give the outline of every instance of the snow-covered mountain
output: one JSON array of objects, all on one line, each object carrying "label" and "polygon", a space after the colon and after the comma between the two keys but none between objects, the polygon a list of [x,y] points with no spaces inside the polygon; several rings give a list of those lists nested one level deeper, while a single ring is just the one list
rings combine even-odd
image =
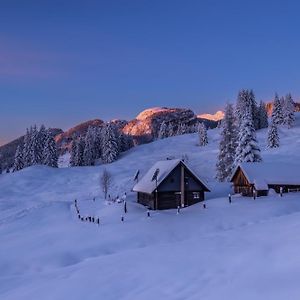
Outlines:
[{"label": "snow-covered mountain", "polygon": [[[136,144],[139,144],[152,141],[158,134],[159,128],[162,122],[172,122],[175,126],[175,127],[181,123],[188,124],[192,124],[196,122],[201,121],[205,123],[207,127],[212,128],[216,127],[217,123],[213,121],[199,118],[190,110],[177,108],[156,107],[144,110],[134,119],[130,121],[116,119],[109,121],[113,123],[125,133],[133,136]],[[101,127],[105,122],[99,119],[91,120],[79,124],[71,128],[64,132],[60,129],[53,129],[53,134],[59,150],[60,154],[63,154],[70,149],[73,138],[77,138],[82,135],[85,135],[89,126],[97,127]],[[22,144],[24,136],[23,136],[7,144],[0,147],[0,163],[4,169],[5,168],[12,166],[15,153],[18,145]]]},{"label": "snow-covered mountain", "polygon": [[205,123],[207,127],[212,128],[216,127],[217,123],[203,119],[197,118],[193,111],[189,109],[175,108],[157,107],[147,109],[140,113],[135,119],[131,121],[123,128],[123,132],[130,135],[134,137],[137,141],[142,143],[152,141],[158,136],[159,128],[163,121],[167,123],[172,123],[174,127],[178,126],[182,123],[183,124],[191,125],[197,122],[201,121]]},{"label": "snow-covered mountain", "polygon": [[[299,193],[291,193],[281,198],[276,195],[254,199],[234,196],[230,205],[227,198],[230,188],[229,184],[219,184],[214,181],[216,157],[218,152],[219,129],[208,130],[209,144],[205,147],[199,147],[197,134],[191,134],[173,137],[138,146],[124,153],[119,160],[108,165],[56,169],[40,166],[27,168],[15,173],[0,175],[0,300],[42,299],[46,300],[81,299],[129,300],[152,299],[196,299],[217,300],[222,299],[265,300],[298,299],[300,294],[298,281],[300,266],[299,254],[300,248],[300,208]],[[188,163],[196,172],[207,180],[212,192],[207,194],[206,209],[200,203],[184,209],[177,215],[175,210],[151,212],[151,217],[147,218],[145,208],[136,203],[136,196],[132,191],[134,174],[138,168],[142,176],[158,160],[174,157],[179,159],[184,154],[188,159]],[[266,149],[266,129],[259,130],[257,134],[264,161],[296,163],[300,160],[300,117],[298,113],[296,126],[291,129],[280,128],[281,146],[277,149]],[[123,212],[123,204],[105,202],[99,180],[104,168],[112,174],[113,182],[110,192],[112,196],[127,194],[128,213],[122,223],[120,219]],[[77,199],[81,215],[100,217],[100,226],[92,223],[78,221],[73,200]]]},{"label": "snow-covered mountain", "polygon": [[224,117],[224,112],[222,111],[218,111],[214,114],[202,114],[198,115],[198,118],[201,118],[210,120],[215,121],[219,121],[223,119]]}]

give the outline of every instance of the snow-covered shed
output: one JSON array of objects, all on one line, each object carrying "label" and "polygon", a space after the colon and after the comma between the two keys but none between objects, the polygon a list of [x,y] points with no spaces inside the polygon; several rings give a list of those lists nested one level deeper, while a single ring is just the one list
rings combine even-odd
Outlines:
[{"label": "snow-covered shed", "polygon": [[254,190],[258,196],[262,196],[268,194],[269,189],[273,189],[279,194],[281,187],[283,192],[287,192],[291,190],[295,190],[300,189],[300,165],[295,164],[279,163],[270,163],[258,162],[256,163],[242,163],[238,165],[234,171],[230,181],[233,183],[235,193],[239,193],[245,196],[253,196]]},{"label": "snow-covered shed", "polygon": [[154,164],[138,183],[134,186],[133,191],[137,192],[137,201],[142,204],[152,209],[165,209],[188,206],[204,200],[204,192],[210,192],[208,185],[189,167],[181,160],[175,159],[173,160],[158,161]]}]

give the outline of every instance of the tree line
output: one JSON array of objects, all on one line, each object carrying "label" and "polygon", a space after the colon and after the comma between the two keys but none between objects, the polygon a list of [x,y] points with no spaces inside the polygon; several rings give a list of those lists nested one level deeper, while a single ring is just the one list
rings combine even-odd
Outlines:
[{"label": "tree line", "polygon": [[256,130],[264,128],[268,128],[267,141],[267,148],[274,148],[279,147],[279,137],[277,127],[281,125],[291,128],[295,120],[294,111],[295,105],[290,93],[283,97],[279,98],[278,94],[275,94],[271,119],[269,125],[267,112],[265,103],[261,102],[257,105],[254,92],[251,90],[241,90],[238,95],[235,106],[231,104],[227,104],[225,108],[225,116],[221,123],[221,139],[219,145],[219,152],[217,160],[216,169],[217,173],[216,178],[220,181],[224,181],[229,180],[234,169],[240,162],[261,162],[260,148],[256,136]]},{"label": "tree line", "polygon": [[14,172],[33,165],[46,165],[52,167],[58,167],[58,155],[56,143],[49,129],[46,129],[43,124],[38,131],[36,124],[27,129],[24,138],[24,142],[18,146],[16,151],[15,156],[14,162],[12,170]]},{"label": "tree line", "polygon": [[90,166],[94,165],[97,160],[103,163],[111,163],[118,159],[120,153],[128,150],[134,146],[132,137],[128,135],[123,133],[114,123],[110,122],[100,127],[89,127],[85,136],[74,137],[72,142],[71,151],[70,165],[74,167],[75,166]]}]

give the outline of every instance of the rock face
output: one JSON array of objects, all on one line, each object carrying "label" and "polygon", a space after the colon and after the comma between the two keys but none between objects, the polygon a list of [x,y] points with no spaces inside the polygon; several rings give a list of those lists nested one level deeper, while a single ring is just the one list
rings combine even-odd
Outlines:
[{"label": "rock face", "polygon": [[[123,132],[134,137],[135,143],[139,144],[144,143],[150,142],[158,136],[159,129],[163,120],[167,123],[172,123],[175,127],[182,123],[186,124],[191,125],[204,120],[197,117],[192,110],[188,109],[159,107],[155,107],[153,108],[147,109],[140,113],[135,119],[131,121],[123,128]],[[210,123],[205,125],[209,127],[214,127],[214,124]]]},{"label": "rock face", "polygon": [[219,121],[223,119],[224,117],[224,112],[222,111],[218,111],[214,114],[204,114],[198,115],[198,119],[199,118],[215,121]]},{"label": "rock face", "polygon": [[87,121],[76,126],[70,129],[55,136],[55,140],[57,144],[58,148],[61,153],[64,153],[65,151],[70,149],[73,138],[76,138],[82,135],[85,135],[90,125],[91,126],[95,127],[99,127],[103,126],[104,123],[105,122],[99,119],[97,119],[93,120]]}]

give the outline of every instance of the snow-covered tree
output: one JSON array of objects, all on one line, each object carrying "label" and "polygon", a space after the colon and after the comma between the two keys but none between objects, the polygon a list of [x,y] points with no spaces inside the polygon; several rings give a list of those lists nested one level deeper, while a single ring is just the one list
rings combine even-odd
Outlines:
[{"label": "snow-covered tree", "polygon": [[89,166],[94,165],[95,159],[95,133],[94,128],[90,126],[88,129],[88,130],[85,137],[85,146],[83,154],[83,162],[85,166]]},{"label": "snow-covered tree", "polygon": [[283,113],[283,124],[290,128],[292,127],[295,121],[295,116],[294,114],[295,106],[294,102],[290,93],[288,94],[287,94],[284,100]]},{"label": "snow-covered tree", "polygon": [[180,123],[177,128],[177,129],[176,135],[182,135],[188,133],[188,129],[186,124],[184,123]]},{"label": "snow-covered tree", "polygon": [[200,146],[206,146],[208,144],[208,140],[207,131],[205,124],[201,122],[202,123],[199,123],[198,127],[199,143]]},{"label": "snow-covered tree", "polygon": [[236,123],[238,128],[241,123],[244,115],[245,115],[246,111],[248,111],[252,120],[255,130],[260,128],[259,127],[259,120],[258,109],[253,90],[247,90],[243,89],[239,92],[236,105],[235,115],[236,119]]},{"label": "snow-covered tree", "polygon": [[48,135],[48,131],[50,130],[46,130],[45,126],[43,125],[42,124],[37,134],[37,147],[36,151],[38,154],[37,159],[37,163],[39,164],[43,164],[44,158],[43,153],[45,146],[46,140]]},{"label": "snow-covered tree", "polygon": [[239,126],[242,120],[242,116],[244,115],[246,106],[247,98],[247,91],[243,89],[239,91],[236,103],[235,110],[235,117],[237,126]]},{"label": "snow-covered tree", "polygon": [[119,149],[118,142],[114,129],[111,124],[107,124],[104,131],[103,138],[102,158],[103,163],[111,163],[117,159],[119,155]]},{"label": "snow-covered tree", "polygon": [[260,122],[259,113],[259,108],[257,105],[257,104],[253,90],[249,90],[248,93],[248,104],[251,109],[251,111],[250,111],[253,122],[253,123],[255,130],[259,129],[259,120]]},{"label": "snow-covered tree", "polygon": [[277,93],[276,92],[275,97],[273,103],[272,118],[273,122],[278,125],[281,125],[283,122],[283,112],[281,102],[279,98]]},{"label": "snow-covered tree", "polygon": [[119,134],[119,148],[120,152],[122,152],[126,151],[130,149],[134,146],[133,140],[131,136],[127,134],[125,134],[121,131]]},{"label": "snow-covered tree", "polygon": [[100,159],[102,156],[102,148],[103,135],[105,126],[100,126],[102,127],[97,127],[94,129],[95,133],[95,143],[94,147],[95,147],[94,151],[95,155],[95,159]]},{"label": "snow-covered tree", "polygon": [[219,146],[219,151],[217,163],[216,168],[217,172],[216,177],[219,181],[224,181],[229,179],[233,171],[234,165],[236,146],[237,133],[236,130],[235,122],[233,104],[227,104],[225,108],[225,114],[223,119],[221,123],[221,138]]},{"label": "snow-covered tree", "polygon": [[30,158],[31,160],[30,165],[34,165],[41,164],[43,154],[40,148],[39,141],[39,133],[35,124],[32,128],[31,134],[30,137],[31,141],[30,146]]},{"label": "snow-covered tree", "polygon": [[168,136],[168,126],[164,120],[161,124],[158,135],[158,139],[160,139],[167,138]]},{"label": "snow-covered tree", "polygon": [[58,167],[58,155],[57,146],[55,141],[53,137],[50,133],[49,131],[46,131],[43,154],[43,164],[52,167]]},{"label": "snow-covered tree", "polygon": [[83,136],[80,136],[76,143],[75,163],[75,166],[83,166],[84,164],[84,157],[83,157],[85,145],[85,141]]},{"label": "snow-covered tree", "polygon": [[261,101],[259,107],[258,111],[259,123],[259,129],[266,128],[268,128],[268,116],[265,104],[263,101]]},{"label": "snow-covered tree", "polygon": [[278,132],[277,125],[272,118],[271,122],[269,126],[268,132],[267,143],[267,147],[270,148],[275,148],[279,147],[279,136]]},{"label": "snow-covered tree", "polygon": [[17,148],[15,155],[14,163],[13,168],[13,172],[19,171],[20,170],[24,168],[23,155],[23,150],[20,145]]},{"label": "snow-covered tree", "polygon": [[260,153],[260,149],[257,142],[255,130],[252,119],[250,109],[245,112],[240,125],[238,134],[236,151],[235,156],[235,160],[234,164],[235,166],[242,162],[258,162],[262,161]]},{"label": "snow-covered tree", "polygon": [[174,136],[176,133],[175,131],[174,133],[174,127],[172,123],[170,121],[167,128],[168,137]]},{"label": "snow-covered tree", "polygon": [[31,158],[30,154],[31,144],[31,140],[32,126],[29,130],[27,127],[26,132],[26,133],[24,137],[23,157],[23,161],[24,167],[27,167],[31,165]]},{"label": "snow-covered tree", "polygon": [[73,137],[71,145],[70,158],[70,166],[72,167],[76,166],[76,156],[77,146],[77,142],[75,137]]}]

